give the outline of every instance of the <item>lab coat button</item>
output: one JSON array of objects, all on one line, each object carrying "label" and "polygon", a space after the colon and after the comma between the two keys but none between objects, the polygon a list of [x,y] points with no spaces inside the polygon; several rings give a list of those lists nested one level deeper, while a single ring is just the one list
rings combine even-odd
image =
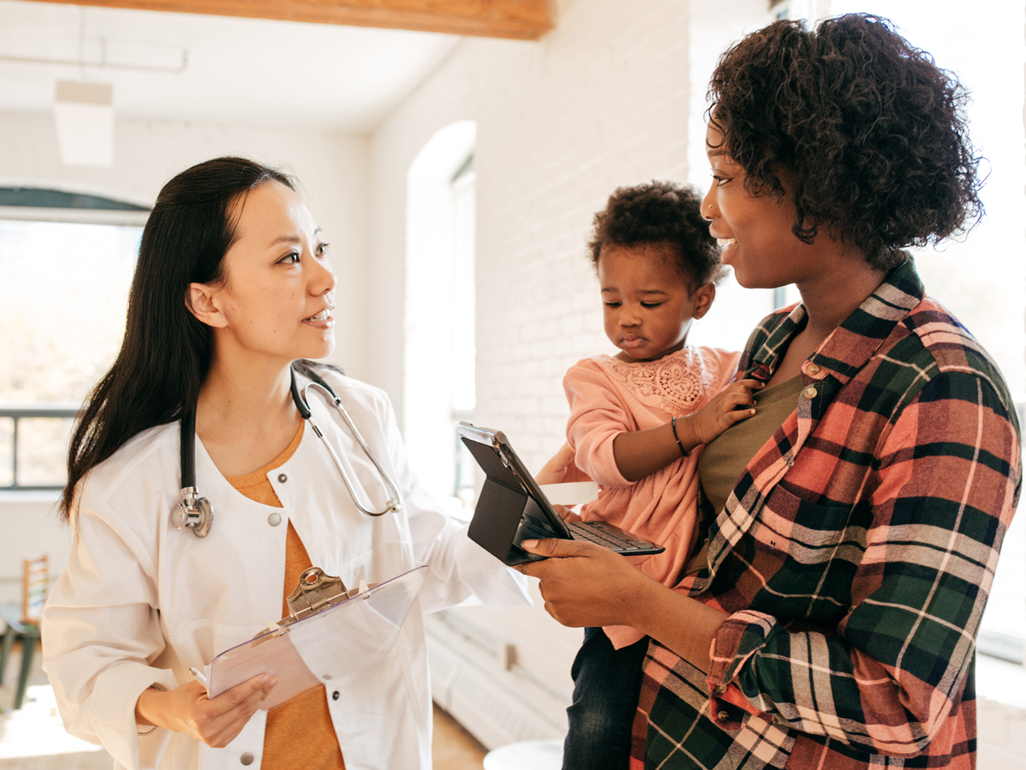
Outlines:
[{"label": "lab coat button", "polygon": [[287,475],[283,473],[282,473],[278,475],[278,481],[284,484],[287,480]]},{"label": "lab coat button", "polygon": [[281,516],[277,513],[271,513],[268,517],[268,522],[272,527],[276,527],[280,524],[281,520]]},{"label": "lab coat button", "polygon": [[338,700],[340,696],[340,692],[335,690],[332,694],[332,699],[337,701]]},{"label": "lab coat button", "polygon": [[240,760],[241,764],[245,766],[251,765],[254,761],[254,754],[247,752],[241,755]]}]

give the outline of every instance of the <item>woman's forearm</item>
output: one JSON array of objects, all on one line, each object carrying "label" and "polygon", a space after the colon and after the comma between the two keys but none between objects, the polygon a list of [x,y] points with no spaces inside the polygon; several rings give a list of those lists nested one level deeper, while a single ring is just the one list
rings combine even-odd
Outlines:
[{"label": "woman's forearm", "polygon": [[710,668],[710,651],[714,637],[728,615],[669,588],[643,573],[622,556],[595,544],[573,540],[548,539],[521,543],[526,550],[550,558],[521,565],[518,570],[541,580],[540,590],[546,609],[558,622],[571,627],[629,625],[655,639],[694,665],[706,671]]},{"label": "woman's forearm", "polygon": [[729,616],[725,613],[653,581],[649,591],[632,604],[632,612],[628,624],[654,639],[701,670],[708,672],[711,666],[710,652],[716,633]]}]

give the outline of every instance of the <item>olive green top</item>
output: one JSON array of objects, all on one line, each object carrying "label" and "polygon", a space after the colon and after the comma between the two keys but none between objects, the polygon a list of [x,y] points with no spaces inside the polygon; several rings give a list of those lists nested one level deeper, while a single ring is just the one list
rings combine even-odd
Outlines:
[{"label": "olive green top", "polygon": [[[798,398],[803,386],[802,376],[798,375],[754,394],[756,414],[735,424],[705,446],[699,465],[699,478],[703,493],[716,513],[722,510],[737,481],[752,458],[797,407]],[[686,566],[683,574],[691,574],[707,565],[706,552],[704,544]]]}]

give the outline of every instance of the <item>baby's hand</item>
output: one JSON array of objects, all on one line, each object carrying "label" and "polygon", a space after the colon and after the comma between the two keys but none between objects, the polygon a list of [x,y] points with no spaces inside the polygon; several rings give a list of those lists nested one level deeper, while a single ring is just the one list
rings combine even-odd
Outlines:
[{"label": "baby's hand", "polygon": [[688,418],[697,444],[708,443],[732,425],[755,414],[755,402],[752,393],[766,387],[763,382],[753,379],[744,379],[731,384],[715,396],[704,406]]}]

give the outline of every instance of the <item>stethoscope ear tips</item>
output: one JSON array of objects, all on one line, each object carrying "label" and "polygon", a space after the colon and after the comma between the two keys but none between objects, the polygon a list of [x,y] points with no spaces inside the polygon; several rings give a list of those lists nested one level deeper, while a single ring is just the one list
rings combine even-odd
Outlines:
[{"label": "stethoscope ear tips", "polygon": [[183,500],[173,507],[171,517],[171,523],[179,532],[189,527],[197,537],[206,537],[211,530],[213,517],[212,509],[207,499],[199,496],[195,488],[189,487],[182,490]]}]

